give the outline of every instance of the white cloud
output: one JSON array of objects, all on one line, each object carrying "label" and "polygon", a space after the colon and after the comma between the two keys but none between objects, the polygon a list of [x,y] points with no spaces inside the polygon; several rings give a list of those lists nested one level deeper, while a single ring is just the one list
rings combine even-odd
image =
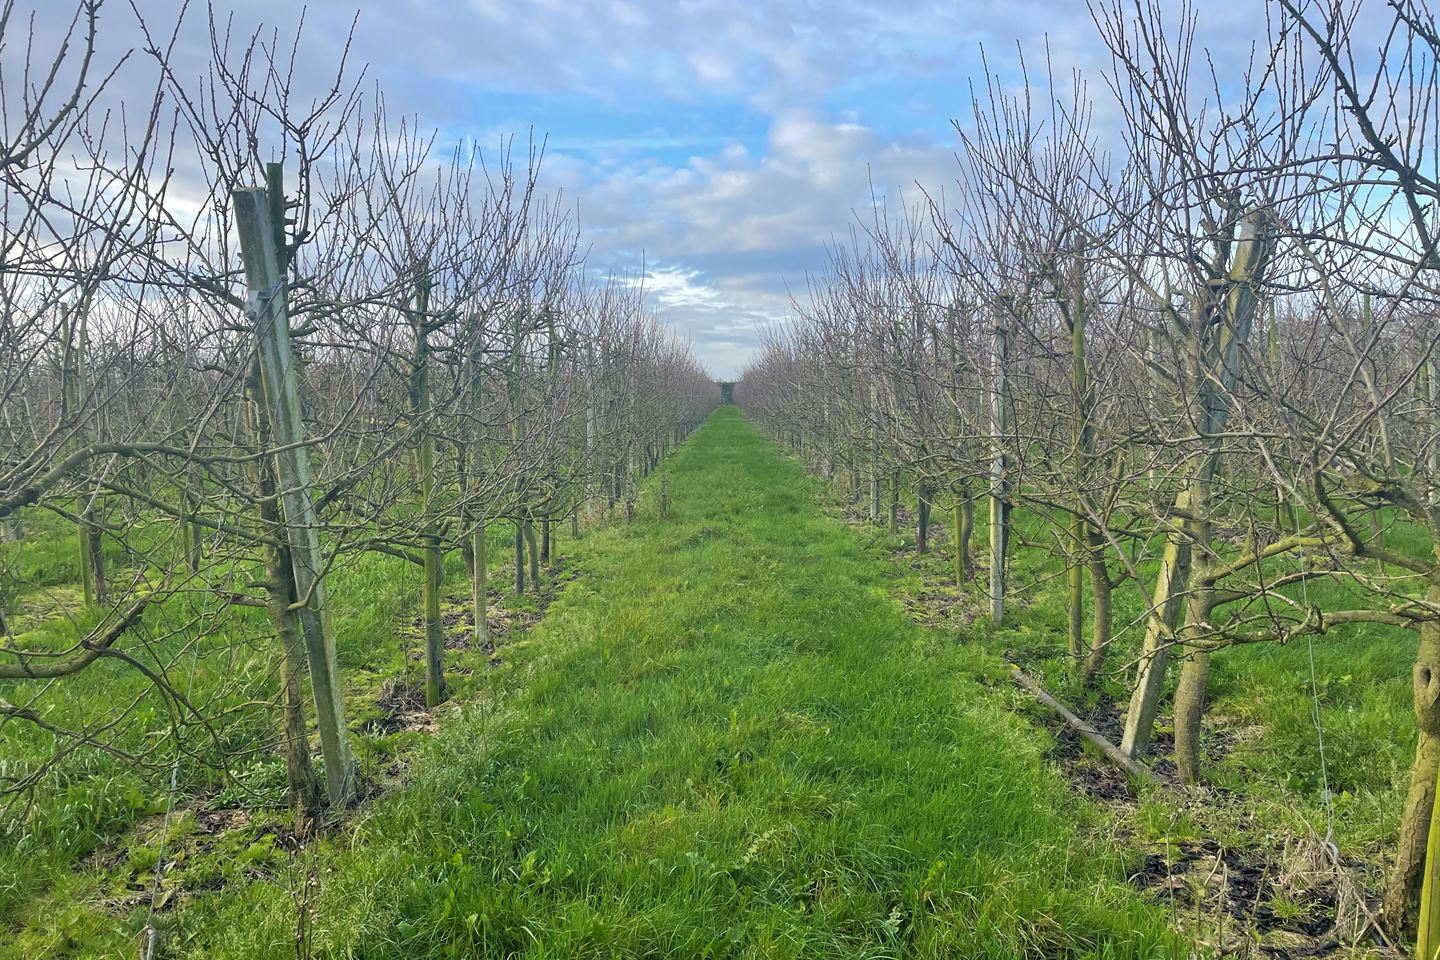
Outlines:
[{"label": "white cloud", "polygon": [[627,281],[632,284],[641,285],[660,308],[673,307],[688,309],[711,309],[724,308],[726,300],[722,293],[698,280],[701,271],[682,267],[656,267],[649,270],[641,277]]},{"label": "white cloud", "polygon": [[[497,142],[499,128],[521,135],[538,119],[523,111],[560,97],[589,111],[579,130],[551,124],[544,179],[577,203],[596,272],[651,263],[647,284],[663,314],[691,337],[697,351],[718,375],[735,374],[755,342],[754,326],[784,317],[788,306],[786,282],[803,288],[805,272],[823,265],[825,243],[847,233],[869,204],[871,185],[883,191],[943,185],[956,176],[948,120],[967,113],[966,72],[975,73],[977,43],[985,42],[993,65],[1013,65],[1015,39],[1023,40],[1032,72],[1043,66],[1042,44],[1048,35],[1055,73],[1066,80],[1073,66],[1091,71],[1091,92],[1104,93],[1096,71],[1107,62],[1085,4],[1056,0],[1023,0],[1007,5],[927,0],[799,2],[795,0],[532,0],[396,0],[364,4],[352,52],[384,85],[391,108],[444,128],[447,138]],[[301,73],[323,89],[358,0],[311,0]],[[1202,36],[1241,50],[1263,19],[1263,0],[1203,8]],[[258,20],[292,30],[300,12],[292,0],[234,1],[236,32],[245,36]],[[107,7],[102,25],[112,50],[139,44],[127,9]],[[181,0],[140,0],[143,15],[164,33]],[[186,71],[197,72],[209,49],[193,28],[185,37]],[[70,13],[34,0],[42,35]],[[712,117],[749,116],[748,130],[717,128]],[[689,112],[706,123],[662,122]],[[492,107],[505,96],[521,106]]]}]

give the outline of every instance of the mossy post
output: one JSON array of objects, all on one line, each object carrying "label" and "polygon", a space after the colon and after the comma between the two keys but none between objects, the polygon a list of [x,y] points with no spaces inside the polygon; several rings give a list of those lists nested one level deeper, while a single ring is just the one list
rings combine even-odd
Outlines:
[{"label": "mossy post", "polygon": [[434,708],[445,698],[443,670],[444,635],[440,600],[443,572],[443,561],[435,505],[435,471],[434,440],[431,425],[430,369],[431,353],[429,339],[431,321],[429,315],[431,284],[427,265],[422,263],[417,270],[412,308],[413,353],[410,374],[410,392],[412,427],[415,432],[415,464],[420,485],[421,513],[422,564],[423,570],[421,587],[425,666],[425,694],[427,707]]},{"label": "mossy post", "polygon": [[[286,763],[287,786],[299,829],[319,812],[321,804],[321,787],[310,757],[304,705],[303,674],[305,667],[303,629],[296,601],[293,567],[286,531],[276,495],[278,486],[270,458],[256,458],[253,467],[259,497],[256,504],[257,517],[268,539],[262,543],[267,613],[281,647],[280,687],[282,716],[282,747]],[[244,386],[250,403],[248,423],[253,449],[263,451],[272,444],[257,357]]]},{"label": "mossy post", "polygon": [[261,368],[263,393],[276,448],[274,456],[289,540],[296,591],[301,608],[304,641],[331,805],[346,805],[355,795],[355,768],[349,740],[323,572],[325,568],[313,498],[309,452],[305,440],[288,312],[288,295],[276,239],[280,225],[273,222],[269,196],[265,188],[242,188],[232,191],[232,203],[248,290],[247,314],[254,325]]}]

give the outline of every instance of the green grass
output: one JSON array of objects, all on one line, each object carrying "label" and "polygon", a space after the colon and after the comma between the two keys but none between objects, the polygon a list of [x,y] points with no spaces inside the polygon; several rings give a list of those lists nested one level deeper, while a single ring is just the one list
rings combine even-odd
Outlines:
[{"label": "green grass", "polygon": [[[82,748],[66,754],[32,793],[0,807],[0,957],[112,955],[133,938],[133,916],[118,925],[96,901],[131,902],[136,892],[125,888],[136,869],[106,874],[76,867],[97,850],[122,841],[138,821],[164,811],[173,745],[166,706],[143,674],[117,661],[103,660],[57,683],[0,682],[0,698],[34,707],[48,722],[78,730],[124,715],[110,737],[113,747],[147,759],[154,767],[144,771],[100,750]],[[176,802],[261,807],[283,795],[283,762],[274,749],[277,647],[265,613],[249,607],[221,608],[198,592],[174,597],[146,616],[148,632],[128,647],[149,666],[165,674],[210,716],[220,717],[221,750],[192,728],[179,769]],[[420,567],[402,560],[369,552],[343,558],[328,580],[336,603],[337,646],[347,688],[348,713],[363,773],[375,777],[409,746],[406,733],[367,736],[363,725],[378,713],[374,695],[391,677],[417,684],[422,680],[419,628],[411,623],[419,609]],[[0,543],[1,602],[26,648],[69,648],[101,615],[84,609],[78,583],[78,542],[73,527],[42,512],[28,518],[25,539]],[[0,775],[19,776],[50,761],[59,740],[34,724],[18,721],[0,724]],[[461,697],[482,681],[489,656],[479,650],[449,651],[447,667],[473,671],[449,675],[450,685]],[[506,589],[503,568],[514,525],[496,522],[489,527],[492,588]],[[107,559],[113,583],[129,583],[135,560],[107,539]],[[453,551],[446,562],[446,590],[455,597],[469,597],[463,558]],[[205,575],[251,581],[255,576],[237,563],[214,559]],[[504,607],[532,608],[533,597],[504,597]],[[164,561],[169,542],[150,544],[155,562]],[[155,539],[157,527],[136,526],[133,537]],[[199,643],[191,679],[191,645]]]},{"label": "green grass", "polygon": [[[1205,758],[1204,774],[1210,784],[1236,793],[1243,801],[1178,812],[1172,803],[1146,803],[1130,823],[1139,841],[1165,839],[1183,827],[1194,838],[1209,836],[1263,846],[1284,835],[1326,834],[1328,817],[1333,814],[1334,837],[1345,857],[1367,862],[1366,883],[1377,887],[1396,837],[1415,748],[1415,724],[1411,703],[1411,672],[1418,642],[1414,632],[1384,625],[1352,625],[1307,640],[1229,648],[1214,655],[1205,738],[1224,738],[1224,747]],[[942,596],[946,602],[938,617],[949,631],[1019,663],[1064,699],[1083,709],[1103,696],[1124,707],[1129,695],[1124,667],[1137,655],[1143,630],[1144,595],[1131,583],[1117,585],[1114,596],[1115,638],[1098,694],[1078,689],[1065,650],[1068,600],[1063,556],[1049,520],[1028,509],[1014,514],[1019,543],[1014,548],[1007,621],[1002,630],[989,629],[984,567],[988,532],[983,500],[978,504],[973,542],[981,574],[963,590],[954,589],[949,499],[936,504],[933,553],[915,558],[913,528],[893,535],[868,525],[857,531],[874,557],[887,559],[889,590],[899,597]],[[1307,598],[1325,609],[1348,609],[1367,602],[1342,582],[1315,582]],[[1417,526],[1393,520],[1387,523],[1386,544],[1416,556],[1430,555],[1430,540]],[[1174,732],[1168,708],[1179,668],[1172,665],[1155,731],[1161,740]],[[820,498],[838,509],[835,486],[817,481]],[[1293,569],[1294,559],[1284,558],[1269,566],[1271,575]],[[1138,564],[1147,586],[1153,585],[1154,561]],[[1324,743],[1324,770],[1314,712],[1317,704]],[[1165,748],[1155,748],[1149,760],[1166,759]],[[1331,793],[1328,811],[1324,787],[1327,778]],[[1311,686],[1311,655],[1314,659],[1315,692]]]},{"label": "green grass", "polygon": [[[1124,884],[1125,853],[1096,841],[1100,812],[1074,796],[1044,760],[1048,737],[1008,711],[985,684],[1000,674],[991,657],[914,626],[888,595],[885,569],[844,526],[821,515],[805,477],[732,408],[724,408],[666,465],[673,504],[669,519],[654,517],[653,480],[637,523],[602,529],[581,544],[582,576],[415,762],[411,784],[359,813],[353,825],[314,849],[313,954],[330,957],[1160,957],[1179,953],[1161,913]],[[291,953],[299,880],[291,867],[262,865],[220,892],[202,896],[164,919],[169,950],[194,957],[269,957]]]},{"label": "green grass", "polygon": [[[1043,518],[1021,511],[1010,620],[1002,631],[987,628],[981,586],[952,589],[947,502],[936,511],[935,552],[919,561],[905,552],[914,534],[844,529],[832,490],[780,455],[734,409],[724,409],[666,465],[673,505],[669,519],[655,517],[658,479],[651,481],[634,524],[616,523],[563,546],[585,573],[491,671],[480,653],[451,652],[455,699],[440,735],[363,733],[381,683],[393,676],[418,681],[417,567],[385,556],[354,556],[333,573],[339,643],[359,758],[372,776],[409,763],[409,786],[366,806],[301,859],[274,844],[282,766],[274,755],[241,760],[227,784],[201,764],[182,764],[180,800],[251,807],[250,823],[212,840],[182,811],[165,884],[164,955],[210,957],[289,956],[305,867],[316,875],[315,957],[631,956],[1175,956],[1163,914],[1122,882],[1139,845],[1212,837],[1244,845],[1325,827],[1319,751],[1312,715],[1309,643],[1230,649],[1216,656],[1208,730],[1241,732],[1206,773],[1241,799],[1195,806],[1154,792],[1132,809],[1103,811],[1075,796],[1044,761],[1051,744],[1029,700],[1009,687],[998,657],[1016,658],[1068,699],[1089,702],[1067,678],[1063,570]],[[0,959],[127,955],[145,918],[134,888],[154,877],[156,831],[133,826],[164,803],[156,780],[95,752],[73,754],[21,815],[0,823]],[[1406,631],[1362,626],[1315,639],[1312,650],[1340,850],[1380,866],[1394,835],[1413,747],[1409,673],[1416,640]],[[0,544],[0,569],[16,575],[6,604],[21,623],[63,645],[87,622],[77,603],[75,538],[41,520],[23,544]],[[207,640],[196,689],[215,708],[271,695],[274,652],[262,614],[235,610]],[[44,701],[62,723],[142,693],[142,680],[109,664],[54,687]],[[0,727],[0,759],[20,766],[44,758],[50,742],[19,724]],[[120,745],[168,750],[163,714],[134,713]],[[261,703],[234,712],[233,747],[267,740],[272,719]],[[944,628],[918,629],[892,597],[942,597]],[[493,585],[504,589],[513,526],[490,526]],[[1117,628],[1140,616],[1139,591],[1116,590]],[[1386,540],[1401,550],[1428,552],[1413,528],[1393,524]],[[1337,584],[1316,584],[1311,599],[1336,607],[1354,603]],[[445,570],[453,607],[467,591],[458,553]],[[1110,663],[1126,661],[1139,631],[1120,631]],[[1096,839],[1119,830],[1130,836],[1130,851]],[[1103,691],[1124,700],[1123,677],[1108,677]],[[504,605],[532,611],[531,596]],[[984,511],[975,538],[983,559]]]}]

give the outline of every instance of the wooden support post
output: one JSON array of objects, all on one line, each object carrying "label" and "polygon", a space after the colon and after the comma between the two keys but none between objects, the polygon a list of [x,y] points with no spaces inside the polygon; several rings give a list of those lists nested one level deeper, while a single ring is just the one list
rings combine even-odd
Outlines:
[{"label": "wooden support post", "polygon": [[[257,519],[269,540],[262,545],[267,611],[281,648],[280,692],[281,696],[283,751],[285,756],[288,788],[298,831],[319,812],[321,805],[321,784],[311,761],[304,709],[303,673],[306,667],[301,618],[294,605],[297,601],[292,560],[282,515],[276,496],[278,486],[271,458],[256,459],[253,469],[259,497],[256,506]],[[272,446],[258,357],[246,379],[251,447],[260,452]]]},{"label": "wooden support post", "polygon": [[424,630],[425,688],[426,706],[433,709],[446,698],[443,671],[444,630],[441,618],[441,597],[443,573],[443,557],[435,512],[435,466],[433,433],[431,424],[429,319],[430,283],[427,265],[421,263],[416,277],[412,315],[413,351],[410,381],[412,429],[417,431],[415,443],[415,462],[420,486],[422,555],[422,614]]},{"label": "wooden support post", "polygon": [[283,505],[297,594],[304,605],[300,614],[330,800],[333,805],[347,804],[355,795],[355,767],[349,741],[324,578],[325,562],[319,539],[318,520],[314,507],[309,452],[305,441],[288,312],[288,297],[267,191],[260,187],[233,190],[232,201],[248,289],[247,313],[256,331],[267,412],[277,448],[274,457]]}]

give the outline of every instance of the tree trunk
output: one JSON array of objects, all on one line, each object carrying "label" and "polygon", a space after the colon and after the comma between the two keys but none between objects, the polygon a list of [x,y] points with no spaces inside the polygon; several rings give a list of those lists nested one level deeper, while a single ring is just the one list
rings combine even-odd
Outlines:
[{"label": "tree trunk", "polygon": [[532,590],[538,592],[540,587],[539,555],[533,523],[528,517],[524,522],[523,528],[529,563],[529,571]]},{"label": "tree trunk", "polygon": [[189,571],[193,574],[198,574],[202,558],[202,527],[192,519],[199,516],[201,503],[196,497],[187,492],[184,496],[184,500],[187,518],[183,523],[183,539]]},{"label": "tree trunk", "polygon": [[[1440,804],[1436,804],[1437,778],[1440,774],[1440,624],[1427,623],[1420,625],[1417,658],[1412,673],[1412,702],[1419,730],[1416,754],[1404,814],[1401,824],[1396,860],[1382,906],[1384,923],[1397,932],[1408,926],[1415,901],[1416,874],[1421,874],[1417,955],[1428,960],[1440,954],[1440,869]],[[1424,395],[1433,423],[1440,406],[1440,363],[1432,353],[1420,367],[1424,375]],[[1440,501],[1440,447],[1432,443],[1427,458],[1429,488],[1427,500],[1432,518]],[[1433,604],[1440,600],[1440,585],[1432,581],[1426,599]],[[1427,826],[1426,837],[1422,842],[1419,832]],[[1419,848],[1424,842],[1423,867]]]},{"label": "tree trunk", "polygon": [[[597,467],[597,450],[599,427],[599,412],[595,380],[592,376],[586,393],[585,453],[585,494],[584,499],[587,515],[593,511],[596,499]],[[593,370],[595,366],[594,346],[587,344],[587,359],[589,368]]]},{"label": "tree trunk", "polygon": [[968,578],[968,559],[965,538],[965,524],[964,507],[962,497],[957,493],[952,510],[952,526],[954,542],[954,571],[957,588],[963,588]]},{"label": "tree trunk", "polygon": [[[1426,870],[1426,854],[1440,769],[1440,623],[1428,622],[1420,625],[1417,658],[1412,671],[1412,703],[1418,731],[1416,755],[1411,770],[1410,783],[1400,829],[1395,862],[1389,877],[1383,903],[1383,917],[1388,928],[1397,932],[1407,929],[1415,913],[1416,902]],[[1431,585],[1426,596],[1429,603],[1440,603],[1440,585]],[[1432,875],[1440,870],[1440,861],[1431,858],[1427,872]]]},{"label": "tree trunk", "polygon": [[1188,650],[1182,666],[1175,697],[1175,758],[1181,781],[1187,784],[1198,784],[1201,780],[1201,731],[1206,699],[1211,656],[1207,650]]},{"label": "tree trunk", "polygon": [[472,608],[474,621],[474,640],[477,648],[482,648],[491,640],[488,622],[488,582],[486,532],[484,519],[477,519],[471,539],[473,560],[471,575]]},{"label": "tree trunk", "polygon": [[878,389],[872,382],[869,393],[870,407],[875,411],[871,416],[870,485],[870,522],[877,525],[880,521],[882,510],[882,463],[880,438],[878,426]]},{"label": "tree trunk", "polygon": [[1112,583],[1105,559],[1105,543],[1103,534],[1092,527],[1089,531],[1089,557],[1092,603],[1092,630],[1089,648],[1082,674],[1082,683],[1089,687],[1102,668],[1109,647],[1112,628]]},{"label": "tree trunk", "polygon": [[1073,430],[1074,503],[1070,526],[1071,538],[1068,575],[1069,600],[1068,647],[1071,658],[1078,667],[1084,654],[1083,619],[1085,564],[1090,547],[1089,526],[1085,514],[1084,491],[1089,467],[1093,454],[1093,416],[1094,396],[1090,386],[1087,363],[1088,302],[1085,290],[1084,260],[1078,257],[1073,260],[1066,317],[1071,335],[1072,359],[1071,377]]},{"label": "tree trunk", "polygon": [[879,524],[881,513],[882,485],[878,462],[872,469],[870,480],[870,498],[869,519],[872,524]]},{"label": "tree trunk", "polygon": [[[86,352],[88,306],[66,307],[62,320],[62,388],[66,414],[78,419],[77,435],[83,444],[89,439],[88,418],[85,411],[87,401],[85,356]],[[103,606],[108,602],[101,531],[95,520],[99,495],[98,489],[92,493],[81,493],[76,498],[75,511],[81,522],[78,534],[78,554],[83,596],[87,607]]]},{"label": "tree trunk", "polygon": [[103,548],[102,533],[95,521],[96,509],[92,506],[82,514],[81,549],[83,554],[82,563],[88,589],[87,598],[94,606],[105,606],[108,602],[107,576]]},{"label": "tree trunk", "polygon": [[486,465],[484,414],[485,403],[483,322],[480,316],[471,313],[467,318],[466,391],[466,408],[471,419],[468,424],[468,443],[460,455],[457,473],[461,496],[461,520],[471,531],[470,537],[461,539],[466,545],[471,597],[474,644],[482,650],[490,641],[488,618],[488,567],[485,510],[472,496],[471,470],[480,476]]},{"label": "tree trunk", "polygon": [[1088,525],[1083,517],[1076,515],[1071,517],[1070,532],[1071,543],[1067,558],[1068,614],[1067,646],[1070,657],[1078,665],[1082,659],[1084,647],[1083,631],[1085,555],[1088,541]]},{"label": "tree trunk", "polygon": [[917,553],[923,555],[928,552],[928,544],[931,504],[931,494],[927,485],[923,483],[918,486],[917,497],[918,507],[917,538],[916,545]]},{"label": "tree trunk", "polygon": [[891,481],[888,530],[893,534],[898,532],[898,524],[901,490],[901,474],[899,469],[892,470]]},{"label": "tree trunk", "polygon": [[[1202,436],[1208,438],[1205,452],[1187,486],[1176,499],[1176,521],[1168,538],[1152,603],[1140,673],[1127,714],[1122,749],[1132,757],[1148,743],[1168,660],[1167,647],[1171,643],[1192,555],[1191,544],[1198,535],[1208,547],[1209,486],[1221,462],[1220,436],[1228,422],[1241,354],[1253,328],[1258,292],[1273,245],[1265,215],[1257,210],[1243,221],[1229,266],[1227,286],[1221,303],[1198,297],[1192,302],[1186,375],[1196,407],[1202,417]],[[1208,662],[1190,670],[1185,711],[1196,714],[1187,721],[1197,725],[1204,708],[1203,690],[1193,689],[1208,680]],[[1208,622],[1210,607],[1203,607],[1204,621],[1190,621],[1198,627]],[[1214,323],[1216,312],[1229,322]],[[1200,556],[1198,561],[1209,564],[1209,556]]]},{"label": "tree trunk", "polygon": [[1431,800],[1431,815],[1429,820],[1425,854],[1425,866],[1418,913],[1418,928],[1416,942],[1418,956],[1429,958],[1440,956],[1440,805],[1434,804],[1435,789],[1432,785]]},{"label": "tree trunk", "polygon": [[[1191,552],[1187,519],[1174,519],[1163,551],[1151,601],[1136,682],[1132,691],[1120,747],[1128,756],[1135,757],[1149,745],[1154,719],[1170,657],[1170,652],[1189,570]],[[1177,513],[1188,512],[1191,497],[1188,489],[1176,497]]]},{"label": "tree trunk", "polygon": [[310,756],[304,709],[303,673],[304,669],[304,647],[297,616],[286,608],[294,601],[288,555],[278,554],[273,562],[267,557],[266,570],[268,582],[284,586],[267,593],[267,608],[281,646],[282,751],[285,757],[288,793],[300,827],[320,811],[322,788]]},{"label": "tree trunk", "polygon": [[1007,466],[1004,441],[1008,428],[1009,399],[1007,379],[1008,363],[1008,331],[1005,319],[997,307],[993,340],[992,369],[991,425],[993,436],[990,507],[990,580],[991,626],[998,628],[1003,624],[1006,598],[1006,558],[1008,549],[1009,515]]},{"label": "tree trunk", "polygon": [[962,489],[961,500],[961,521],[957,551],[960,557],[964,580],[968,582],[975,577],[972,545],[975,526],[975,511],[974,498],[970,495],[968,484]]},{"label": "tree trunk", "polygon": [[522,520],[516,519],[515,524],[515,592],[517,596],[523,596],[525,589],[525,550],[524,527]]},{"label": "tree trunk", "polygon": [[[1174,701],[1175,757],[1181,780],[1189,785],[1199,783],[1201,778],[1201,730],[1207,694],[1211,660],[1209,652],[1188,644]],[[1193,639],[1208,629],[1215,601],[1215,580],[1208,574],[1211,541],[1210,494],[1207,481],[1202,479],[1196,501],[1196,518],[1193,526],[1195,539],[1194,551],[1206,558],[1200,574],[1194,577],[1186,608],[1186,619],[1180,637]]]}]

